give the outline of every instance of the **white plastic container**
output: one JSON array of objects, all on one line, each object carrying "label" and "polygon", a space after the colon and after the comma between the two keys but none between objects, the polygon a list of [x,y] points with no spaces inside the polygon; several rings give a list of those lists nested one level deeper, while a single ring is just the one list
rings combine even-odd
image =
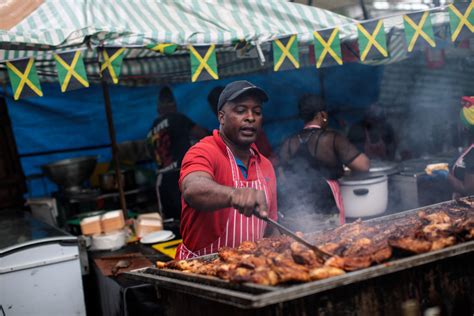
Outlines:
[{"label": "white plastic container", "polygon": [[90,250],[106,250],[113,251],[121,248],[125,245],[128,238],[125,228],[121,230],[115,231],[105,234],[93,235],[92,238],[91,246]]},{"label": "white plastic container", "polygon": [[387,176],[383,175],[366,179],[357,179],[343,178],[339,180],[344,207],[345,212],[345,216],[353,218],[373,216],[381,214],[386,211],[388,202],[388,185]]},{"label": "white plastic container", "polygon": [[0,315],[79,315],[86,315],[84,300],[79,252],[77,237],[69,235],[31,217],[25,212],[16,212],[4,211],[0,216]]}]

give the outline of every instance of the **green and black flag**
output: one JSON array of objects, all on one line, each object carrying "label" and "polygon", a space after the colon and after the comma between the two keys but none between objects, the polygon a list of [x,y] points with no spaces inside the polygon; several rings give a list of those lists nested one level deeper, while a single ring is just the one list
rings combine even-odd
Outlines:
[{"label": "green and black flag", "polygon": [[340,29],[336,28],[328,30],[318,31],[313,32],[314,50],[316,65],[317,69],[324,66],[343,65],[340,43],[339,34],[339,30]]},{"label": "green and black flag", "polygon": [[217,64],[215,49],[215,45],[205,46],[195,46],[190,45],[189,48],[190,52],[191,70],[192,82],[208,80],[215,79],[215,80],[219,79],[218,75]]},{"label": "green and black flag", "polygon": [[455,3],[449,5],[450,24],[451,32],[451,38],[452,42],[463,39],[471,35],[474,31],[474,11],[473,13],[474,5],[474,1],[464,3]]},{"label": "green and black flag", "polygon": [[386,38],[383,21],[379,20],[375,21],[357,24],[358,32],[358,41],[361,61],[365,61],[367,59],[377,59],[384,58],[388,57],[388,53],[387,49]]},{"label": "green and black flag", "polygon": [[159,44],[151,44],[147,45],[147,48],[165,55],[171,55],[177,50],[177,46],[176,44],[166,43],[163,43]]},{"label": "green and black flag", "polygon": [[102,62],[100,70],[100,74],[106,78],[111,79],[114,84],[118,84],[118,78],[120,75],[122,63],[124,55],[125,48],[106,48],[101,50],[101,54],[102,58]]},{"label": "green and black flag", "polygon": [[8,62],[8,60],[6,63],[10,81],[12,88],[14,100],[31,96],[43,96],[33,57],[32,58]]},{"label": "green and black flag", "polygon": [[405,36],[408,48],[408,52],[412,52],[414,49],[423,48],[430,44],[431,48],[436,46],[433,31],[430,14],[427,10],[426,12],[409,14],[403,16],[404,24]]},{"label": "green and black flag", "polygon": [[274,71],[287,70],[296,69],[300,68],[299,57],[299,53],[297,35],[292,35],[287,37],[279,39],[274,40],[272,44],[273,44]]},{"label": "green and black flag", "polygon": [[54,54],[54,59],[55,57],[58,76],[62,92],[78,89],[86,87],[89,87],[89,84],[81,52],[77,51],[75,52],[71,52],[59,54]]}]

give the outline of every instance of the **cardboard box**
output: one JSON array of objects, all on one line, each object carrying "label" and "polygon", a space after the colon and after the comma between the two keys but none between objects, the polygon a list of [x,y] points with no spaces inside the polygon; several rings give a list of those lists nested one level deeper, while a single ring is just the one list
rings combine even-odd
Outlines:
[{"label": "cardboard box", "polygon": [[125,222],[122,210],[114,210],[116,211],[111,211],[104,214],[85,218],[81,220],[81,230],[83,235],[92,235],[117,231],[123,229],[125,226]]},{"label": "cardboard box", "polygon": [[101,225],[101,218],[98,214],[97,216],[87,217],[81,220],[80,225],[82,234],[85,235],[91,235],[100,234],[102,230]]},{"label": "cardboard box", "polygon": [[106,233],[122,229],[125,226],[125,222],[122,210],[117,210],[115,211],[111,211],[106,213],[101,216],[101,221],[102,233]]},{"label": "cardboard box", "polygon": [[137,237],[141,238],[142,237],[148,234],[156,231],[160,231],[163,229],[163,225],[161,216],[157,213],[147,213],[149,214],[145,214],[139,215],[135,223],[135,230]]}]

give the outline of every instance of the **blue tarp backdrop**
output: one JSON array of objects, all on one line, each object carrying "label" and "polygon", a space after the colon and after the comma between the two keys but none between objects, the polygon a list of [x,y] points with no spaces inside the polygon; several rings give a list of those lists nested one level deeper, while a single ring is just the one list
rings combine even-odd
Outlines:
[{"label": "blue tarp backdrop", "polygon": [[[15,101],[10,97],[6,97],[17,146],[20,154],[89,146],[110,144],[102,90],[100,86],[95,86],[85,89],[61,93],[57,83],[43,83],[42,88],[45,96]],[[297,116],[297,101],[305,93],[320,93],[320,82],[318,71],[312,67],[299,70],[234,77],[225,80],[177,84],[172,86],[178,105],[178,110],[186,114],[197,123],[209,129],[217,128],[217,121],[207,103],[207,95],[214,86],[223,85],[231,81],[242,79],[248,80],[265,89],[270,97],[270,101],[264,108],[264,128],[273,146],[279,145],[285,137],[302,127],[302,122],[296,119],[287,119]],[[362,65],[353,63],[340,67],[325,68],[323,73],[326,98],[329,110],[335,110],[339,107],[363,108],[377,100],[380,82],[383,68]],[[115,127],[118,142],[143,139],[156,116],[157,95],[160,87],[129,87],[109,85]],[[100,161],[107,161],[111,159],[111,149],[102,149],[22,158],[22,165],[26,176],[41,172],[40,165],[64,158],[86,155],[100,155]],[[352,115],[344,118],[350,124],[359,117]],[[7,95],[11,97],[11,90],[7,90]],[[359,118],[364,113],[361,109]]]}]

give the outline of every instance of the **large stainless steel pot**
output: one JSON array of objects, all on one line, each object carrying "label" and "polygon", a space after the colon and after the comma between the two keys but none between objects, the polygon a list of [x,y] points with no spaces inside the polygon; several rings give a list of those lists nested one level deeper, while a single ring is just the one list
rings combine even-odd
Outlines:
[{"label": "large stainless steel pot", "polygon": [[43,165],[41,167],[46,176],[66,191],[72,191],[80,189],[82,186],[84,181],[88,179],[94,171],[97,163],[97,157],[93,156],[83,156],[85,157],[70,158]]},{"label": "large stainless steel pot", "polygon": [[[115,171],[109,171],[109,172],[99,175],[99,181],[100,189],[104,192],[113,192],[118,190],[118,186],[117,179]],[[121,175],[120,173],[121,178],[122,186],[124,190],[130,190],[136,187],[135,177],[135,173],[133,169],[129,169],[125,170],[121,170]]]},{"label": "large stainless steel pot", "polygon": [[378,215],[386,211],[388,202],[388,182],[386,174],[364,179],[352,178],[343,178],[339,180],[341,193],[344,206],[345,216],[351,218],[365,217]]}]

